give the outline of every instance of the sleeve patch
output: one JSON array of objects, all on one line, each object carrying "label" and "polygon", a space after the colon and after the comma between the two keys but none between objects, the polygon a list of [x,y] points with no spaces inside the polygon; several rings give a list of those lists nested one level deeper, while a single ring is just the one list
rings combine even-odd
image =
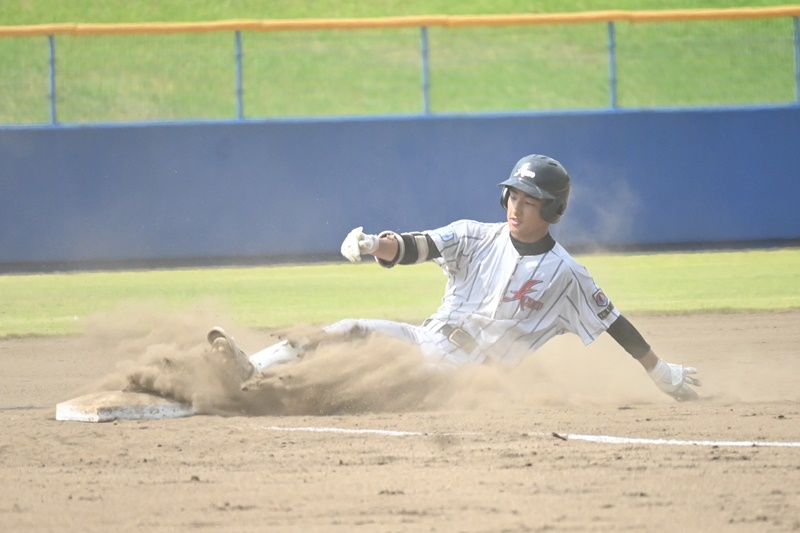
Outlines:
[{"label": "sleeve patch", "polygon": [[599,289],[592,295],[598,307],[607,307],[610,303],[607,297],[601,289]]},{"label": "sleeve patch", "polygon": [[450,226],[436,230],[434,233],[440,237],[443,242],[447,242],[453,239],[455,236],[454,230]]}]

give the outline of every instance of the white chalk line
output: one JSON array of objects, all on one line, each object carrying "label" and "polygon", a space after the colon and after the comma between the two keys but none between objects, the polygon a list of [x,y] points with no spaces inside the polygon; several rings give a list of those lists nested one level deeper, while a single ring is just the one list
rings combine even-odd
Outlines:
[{"label": "white chalk line", "polygon": [[691,446],[721,446],[728,447],[732,446],[745,447],[800,447],[800,442],[760,441],[724,441],[702,440],[655,439],[594,435],[567,434],[563,436],[570,440],[579,440],[593,442],[612,444],[639,444],[662,445]]},{"label": "white chalk line", "polygon": [[[800,442],[762,441],[726,441],[704,440],[658,439],[601,435],[590,435],[559,433],[530,432],[525,435],[553,437],[567,440],[585,441],[606,444],[632,444],[686,446],[746,447],[800,447]],[[424,432],[374,429],[341,428],[331,427],[302,427],[262,426],[261,429],[272,431],[334,433],[364,435],[377,435],[395,437],[426,436],[478,435],[481,433],[461,432],[430,433]]]}]

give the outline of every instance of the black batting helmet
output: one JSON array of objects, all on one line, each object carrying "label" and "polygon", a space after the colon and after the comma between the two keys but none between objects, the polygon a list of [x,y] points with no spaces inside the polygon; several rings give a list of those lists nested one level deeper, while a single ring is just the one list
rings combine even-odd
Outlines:
[{"label": "black batting helmet", "polygon": [[545,155],[533,154],[522,158],[517,162],[512,171],[509,178],[497,185],[503,187],[500,201],[503,208],[507,208],[508,198],[510,193],[509,188],[514,188],[532,197],[545,201],[541,209],[541,218],[551,224],[558,222],[566,210],[570,193],[570,176],[562,165],[557,161]]}]

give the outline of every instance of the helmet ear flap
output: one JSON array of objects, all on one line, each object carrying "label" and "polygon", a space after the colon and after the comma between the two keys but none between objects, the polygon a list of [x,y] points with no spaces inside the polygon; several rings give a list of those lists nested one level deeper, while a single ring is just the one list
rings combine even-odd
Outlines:
[{"label": "helmet ear flap", "polygon": [[510,193],[509,187],[505,186],[504,185],[502,192],[501,191],[500,203],[503,208],[503,209],[507,209],[508,201]]},{"label": "helmet ear flap", "polygon": [[548,200],[546,205],[542,206],[540,214],[543,220],[551,224],[554,224],[558,222],[566,211],[567,205],[566,201],[552,200]]}]

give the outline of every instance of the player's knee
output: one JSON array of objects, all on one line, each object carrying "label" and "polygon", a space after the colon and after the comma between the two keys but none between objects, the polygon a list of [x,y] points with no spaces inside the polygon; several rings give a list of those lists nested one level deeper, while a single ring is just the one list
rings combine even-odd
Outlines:
[{"label": "player's knee", "polygon": [[349,338],[353,339],[366,337],[368,335],[369,331],[360,319],[343,319],[324,328],[324,330],[327,334],[343,338]]},{"label": "player's knee", "polygon": [[294,361],[301,358],[305,352],[304,347],[295,342],[284,340],[268,347],[250,356],[249,361],[259,373],[263,373],[269,367]]}]

